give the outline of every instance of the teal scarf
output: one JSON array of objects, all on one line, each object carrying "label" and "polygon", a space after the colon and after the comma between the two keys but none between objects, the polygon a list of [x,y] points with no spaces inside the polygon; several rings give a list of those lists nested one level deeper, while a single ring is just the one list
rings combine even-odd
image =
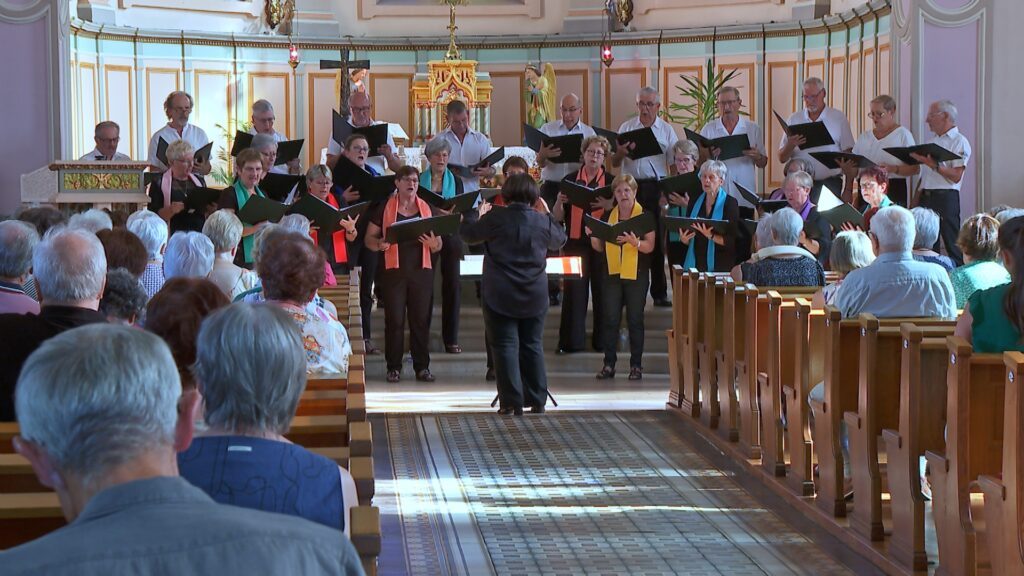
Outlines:
[{"label": "teal scarf", "polygon": [[[443,176],[441,196],[445,199],[452,199],[456,194],[456,187],[454,174],[450,170],[446,169]],[[420,185],[428,190],[432,190],[432,178],[431,169],[429,168],[420,174]]]},{"label": "teal scarf", "polygon": [[[236,179],[233,185],[234,190],[236,195],[237,209],[239,213],[250,197],[245,188],[241,185],[240,181]],[[252,253],[255,235],[249,235],[242,238],[242,245],[244,261],[247,263],[253,263]],[[255,187],[255,194],[262,197],[266,197],[258,187]]]},{"label": "teal scarf", "polygon": [[[716,220],[722,220],[727,195],[723,189],[719,188],[716,200],[710,218]],[[707,244],[707,267],[706,272],[715,272],[715,251],[716,245],[712,240],[708,239]],[[703,209],[706,198],[706,193],[702,193],[692,205],[689,216],[691,218],[699,218],[703,216],[700,213]],[[687,254],[684,263],[684,268],[688,269],[696,266],[695,252],[694,247],[696,238],[690,240],[687,250]]]}]

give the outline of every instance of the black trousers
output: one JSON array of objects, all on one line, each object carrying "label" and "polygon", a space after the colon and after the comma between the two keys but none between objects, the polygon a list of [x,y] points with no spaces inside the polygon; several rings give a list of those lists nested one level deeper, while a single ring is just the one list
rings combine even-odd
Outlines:
[{"label": "black trousers", "polygon": [[665,255],[664,224],[661,213],[661,193],[655,180],[645,180],[640,182],[637,195],[637,200],[645,212],[651,213],[654,217],[656,226],[655,233],[656,240],[654,250],[650,255],[650,292],[653,299],[658,300],[667,299],[667,280],[665,270]]},{"label": "black trousers", "polygon": [[438,265],[441,275],[442,305],[442,338],[445,346],[453,346],[458,344],[459,326],[459,318],[462,288],[459,269],[463,254],[464,246],[462,241],[456,234],[443,237],[443,244],[438,256]]},{"label": "black trousers", "polygon": [[[541,185],[540,190],[541,197],[545,200],[550,209],[557,200],[558,194],[560,190],[557,182],[544,181]],[[548,288],[549,298],[554,299],[558,297],[562,290],[559,279],[548,278]],[[559,256],[559,251],[548,251],[548,257],[555,257]]]},{"label": "black trousers", "polygon": [[909,194],[906,178],[889,178],[888,183],[887,194],[890,199],[897,204],[905,208],[909,207]]},{"label": "black trousers", "polygon": [[360,284],[359,289],[363,338],[367,340],[371,339],[371,314],[373,306],[373,298],[374,288],[377,281],[380,253],[370,249],[360,240],[348,244],[349,253],[357,258],[350,266],[361,266]]},{"label": "black trousers", "polygon": [[940,216],[940,223],[939,238],[933,248],[937,253],[940,244],[944,244],[946,253],[957,266],[961,266],[963,262],[963,256],[956,244],[961,224],[960,217],[960,202],[959,191],[952,189],[926,189],[921,192],[919,205],[933,210]]},{"label": "black trousers", "polygon": [[588,300],[593,299],[593,348],[598,351],[603,350],[602,297],[606,273],[605,254],[596,252],[591,247],[586,239],[568,241],[563,250],[564,256],[580,256],[582,276],[563,279],[564,289],[560,318],[558,348],[572,352],[585,350],[586,346],[586,322],[588,310]]},{"label": "black trousers", "polygon": [[680,241],[670,241],[666,247],[666,255],[669,266],[683,266],[686,257],[688,246]]},{"label": "black trousers", "polygon": [[644,323],[644,309],[648,287],[648,281],[646,277],[635,280],[623,280],[618,276],[609,275],[606,283],[604,295],[604,313],[605,319],[604,336],[605,340],[604,355],[604,365],[614,368],[617,360],[617,347],[623,307],[625,305],[630,347],[630,367],[642,367],[642,358],[644,347],[645,330]]},{"label": "black trousers", "polygon": [[430,367],[429,338],[433,293],[433,269],[419,269],[410,271],[398,269],[396,270],[383,270],[381,274],[381,294],[384,307],[385,325],[385,338],[384,347],[387,370],[401,370],[404,347],[405,323],[408,318],[410,350],[415,373]]},{"label": "black trousers", "polygon": [[485,304],[484,313],[486,331],[492,343],[499,400],[501,407],[545,406],[547,399],[547,385],[543,351],[543,337],[545,314],[524,318],[514,318],[497,313]]}]

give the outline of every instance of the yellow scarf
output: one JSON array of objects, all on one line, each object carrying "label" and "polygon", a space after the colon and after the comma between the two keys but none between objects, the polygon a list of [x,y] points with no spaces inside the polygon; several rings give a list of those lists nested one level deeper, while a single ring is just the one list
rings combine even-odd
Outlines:
[{"label": "yellow scarf", "polygon": [[[638,249],[628,244],[621,246],[614,243],[606,243],[606,256],[609,275],[619,275],[622,280],[636,280],[638,273]],[[619,211],[617,207],[612,209],[607,223],[613,226],[618,223]],[[643,211],[639,203],[635,201],[629,218],[638,217]]]}]

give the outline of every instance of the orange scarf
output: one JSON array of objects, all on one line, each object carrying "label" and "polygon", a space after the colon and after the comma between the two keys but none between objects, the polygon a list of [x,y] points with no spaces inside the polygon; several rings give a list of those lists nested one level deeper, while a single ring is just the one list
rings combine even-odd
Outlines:
[{"label": "orange scarf", "polygon": [[[333,233],[332,238],[334,263],[341,264],[347,263],[347,257],[346,234],[345,230],[341,229]],[[326,197],[326,202],[336,209],[341,209],[333,194],[328,193]],[[314,244],[319,245],[318,231],[311,229],[310,234]]]},{"label": "orange scarf", "polygon": [[[580,239],[583,231],[582,218],[584,213],[582,209],[574,205],[570,205],[570,218],[569,239]],[[599,188],[605,186],[606,174],[603,167],[600,168],[598,175],[594,180],[588,181],[585,179],[583,166],[581,167],[576,176],[576,182],[592,188]],[[597,209],[590,214],[596,218],[601,218],[603,211],[602,209]]]},{"label": "orange scarf", "polygon": [[[385,207],[382,225],[383,223],[382,235],[386,239],[388,229],[397,221],[398,211],[398,192],[392,194]],[[385,269],[397,269],[399,266],[399,250],[397,244],[392,244],[385,253]],[[422,248],[422,268],[427,269],[432,269],[430,253],[429,249],[425,244],[421,244]],[[431,214],[429,205],[417,196],[416,200],[421,218],[429,218]]]}]

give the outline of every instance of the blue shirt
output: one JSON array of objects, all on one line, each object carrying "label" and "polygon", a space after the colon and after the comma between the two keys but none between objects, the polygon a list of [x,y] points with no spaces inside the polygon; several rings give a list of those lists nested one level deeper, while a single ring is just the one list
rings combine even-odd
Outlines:
[{"label": "blue shirt", "polygon": [[861,313],[871,313],[878,317],[936,317],[954,319],[957,315],[953,289],[946,271],[940,265],[914,260],[911,251],[899,253],[886,253],[879,255],[871,265],[851,272],[846,277],[836,297],[835,304],[846,318],[855,317]]}]

